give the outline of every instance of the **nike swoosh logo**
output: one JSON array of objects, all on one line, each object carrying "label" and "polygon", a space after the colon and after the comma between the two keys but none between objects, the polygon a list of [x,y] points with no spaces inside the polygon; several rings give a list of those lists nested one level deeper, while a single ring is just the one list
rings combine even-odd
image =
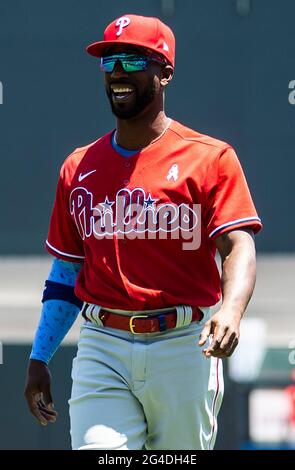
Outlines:
[{"label": "nike swoosh logo", "polygon": [[80,173],[79,178],[78,176],[78,181],[80,182],[82,181],[88,176],[93,173],[97,171],[96,169],[94,170],[93,170],[89,172],[84,174]]}]

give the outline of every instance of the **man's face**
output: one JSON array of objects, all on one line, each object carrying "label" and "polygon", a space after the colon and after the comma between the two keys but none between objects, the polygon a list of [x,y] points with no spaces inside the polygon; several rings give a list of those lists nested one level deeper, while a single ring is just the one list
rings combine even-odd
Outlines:
[{"label": "man's face", "polygon": [[[122,64],[118,61],[115,65],[113,71],[109,73],[105,73],[105,87],[108,98],[110,102],[113,114],[118,118],[127,120],[136,117],[153,106],[156,102],[160,92],[161,87],[160,82],[162,65],[155,62],[149,62],[147,70],[135,72],[127,72],[123,69]],[[146,55],[144,49],[131,46],[112,46],[107,51],[106,56],[122,53]]]}]

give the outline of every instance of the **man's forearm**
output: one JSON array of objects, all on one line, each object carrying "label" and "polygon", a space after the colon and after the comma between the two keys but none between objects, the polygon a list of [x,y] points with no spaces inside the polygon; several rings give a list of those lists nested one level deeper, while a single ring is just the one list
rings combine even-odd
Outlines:
[{"label": "man's forearm", "polygon": [[81,265],[54,259],[48,279],[45,283],[46,287],[43,293],[43,306],[39,323],[33,343],[30,359],[38,360],[47,364],[78,316],[82,303],[74,294],[74,287],[77,276],[81,268]]},{"label": "man's forearm", "polygon": [[223,300],[220,308],[206,323],[201,333],[200,338],[199,345],[204,346],[210,334],[214,335],[208,347],[203,350],[206,357],[228,357],[232,355],[238,343],[240,334],[240,322],[254,289],[256,274],[255,249],[253,235],[252,231],[247,229],[240,229],[221,235],[216,241],[216,245],[221,256],[222,260],[222,284]]},{"label": "man's forearm", "polygon": [[38,327],[34,339],[30,356],[30,359],[38,360],[48,364],[51,358],[72,326],[78,315],[80,310],[77,306],[65,301],[57,300],[49,300],[44,303]]},{"label": "man's forearm", "polygon": [[227,311],[230,310],[238,315],[242,317],[252,295],[254,289],[256,277],[256,260],[254,240],[252,234],[247,231],[238,231],[239,233],[232,232],[224,235],[225,242],[221,251],[222,261],[222,275],[221,279],[223,299],[222,304],[222,309]]}]

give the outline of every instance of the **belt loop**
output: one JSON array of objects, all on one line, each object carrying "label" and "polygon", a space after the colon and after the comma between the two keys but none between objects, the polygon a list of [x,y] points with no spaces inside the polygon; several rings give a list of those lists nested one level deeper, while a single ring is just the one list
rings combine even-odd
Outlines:
[{"label": "belt loop", "polygon": [[176,328],[189,325],[191,323],[192,319],[192,307],[183,305],[184,306],[176,306],[177,317]]},{"label": "belt loop", "polygon": [[184,326],[185,314],[184,306],[176,306],[177,317],[176,326],[175,326],[176,328]]},{"label": "belt loop", "polygon": [[87,309],[88,305],[88,303],[84,302],[81,310],[81,314],[83,318],[87,319],[86,314]]},{"label": "belt loop", "polygon": [[97,324],[100,326],[103,326],[103,324],[101,320],[99,315],[101,308],[99,305],[95,305],[92,311],[92,316]]},{"label": "belt loop", "polygon": [[101,309],[101,306],[93,304],[88,304],[88,306],[86,310],[86,315],[89,320],[93,322],[99,326],[104,326],[99,316],[99,313]]},{"label": "belt loop", "polygon": [[184,306],[185,316],[185,318],[183,326],[186,326],[190,324],[192,320],[192,307],[190,306]]}]

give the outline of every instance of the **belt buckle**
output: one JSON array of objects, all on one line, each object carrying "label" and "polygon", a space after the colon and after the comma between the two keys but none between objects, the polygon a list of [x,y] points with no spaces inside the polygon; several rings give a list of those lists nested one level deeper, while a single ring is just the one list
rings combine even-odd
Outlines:
[{"label": "belt buckle", "polygon": [[133,334],[142,334],[140,333],[136,333],[138,332],[134,331],[134,327],[135,325],[131,322],[136,318],[146,318],[149,316],[147,315],[134,315],[130,318],[129,322],[129,326],[130,330]]}]

